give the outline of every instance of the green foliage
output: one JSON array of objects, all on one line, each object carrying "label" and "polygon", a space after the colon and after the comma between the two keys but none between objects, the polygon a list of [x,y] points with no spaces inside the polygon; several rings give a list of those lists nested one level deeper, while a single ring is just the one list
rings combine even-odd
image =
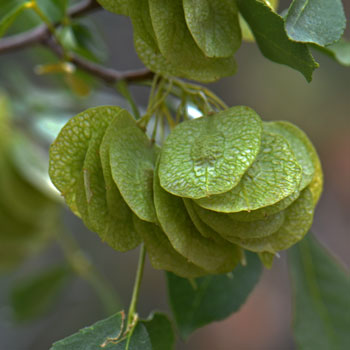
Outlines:
[{"label": "green foliage", "polygon": [[[196,1],[190,0],[162,1],[158,0],[124,1],[98,0],[106,9],[117,14],[129,15],[133,23],[135,48],[144,64],[153,71],[165,75],[172,75],[204,82],[210,82],[235,73],[236,67],[233,56],[241,44],[241,31],[245,39],[251,41],[254,36],[263,55],[275,62],[287,65],[301,72],[307,80],[311,81],[313,72],[318,66],[310,53],[306,43],[316,43],[331,55],[326,46],[339,40],[345,28],[345,18],[341,0],[331,1],[325,0],[319,1],[293,0],[285,19],[275,11],[279,1],[241,0],[209,1],[205,0]],[[344,62],[341,54],[339,61]]]},{"label": "green foliage", "polygon": [[249,25],[253,33],[259,47],[264,56],[273,61],[278,63],[287,65],[301,72],[309,82],[311,81],[313,71],[319,66],[312,57],[307,46],[304,44],[295,42],[289,39],[285,31],[283,18],[275,12],[267,5],[258,0],[237,0],[240,12]]},{"label": "green foliage", "polygon": [[[45,194],[40,191],[34,184],[24,177],[16,162],[16,153],[14,152],[17,145],[21,145],[25,136],[13,130],[12,121],[9,103],[5,96],[0,95],[0,166],[1,170],[0,175],[0,190],[2,194],[0,201],[0,218],[1,222],[0,243],[0,271],[8,270],[19,264],[26,258],[39,251],[57,232],[58,204]],[[25,157],[30,158],[29,149],[25,149],[21,151]]]},{"label": "green foliage", "polygon": [[2,37],[10,26],[11,26],[16,19],[27,7],[27,3],[24,3],[20,4],[15,7],[10,11],[3,17],[1,18],[0,23],[0,37]]},{"label": "green foliage", "polygon": [[20,322],[29,321],[38,317],[42,316],[46,311],[52,307],[66,282],[68,277],[70,276],[70,272],[66,266],[58,266],[40,272],[40,273],[34,276],[30,276],[16,284],[12,290],[10,297],[15,319]]},{"label": "green foliage", "polygon": [[147,320],[143,320],[142,323],[146,328],[150,339],[152,344],[152,350],[162,350],[166,349],[173,350],[175,341],[175,339],[171,323],[165,314],[159,313],[153,313]]},{"label": "green foliage", "polygon": [[314,46],[316,49],[328,55],[344,66],[350,66],[350,42],[345,39],[342,39],[337,42],[324,48],[319,46]]},{"label": "green foliage", "polygon": [[322,350],[331,349],[338,350],[345,349],[349,346],[350,338],[349,328],[350,322],[350,315],[347,311],[350,307],[350,282],[349,273],[344,270],[315,238],[309,235],[309,236],[289,251],[289,258],[294,294],[294,332],[297,344],[299,349],[318,349]]},{"label": "green foliage", "polygon": [[186,338],[195,330],[212,322],[221,320],[227,317],[232,313],[238,311],[241,306],[245,303],[246,299],[258,281],[262,270],[259,260],[255,254],[248,253],[246,265],[238,267],[231,273],[224,275],[207,276],[190,281],[179,277],[171,273],[167,273],[167,280],[170,304],[179,330],[182,337]]},{"label": "green foliage", "polygon": [[335,0],[331,1],[327,0],[293,0],[293,1],[288,11],[285,21],[286,21],[285,25],[288,36],[295,41],[309,43],[314,43],[322,46],[326,46],[338,41],[341,37],[344,31],[346,23],[346,20],[341,0]]},{"label": "green foliage", "polygon": [[163,349],[172,350],[174,345],[174,336],[170,322],[164,314],[156,313],[152,315],[148,320],[144,320],[138,321],[136,325],[129,327],[125,325],[125,313],[122,311],[104,320],[100,321],[89,327],[83,329],[67,338],[53,344],[50,350],[93,350],[101,348],[109,350],[159,350]]}]

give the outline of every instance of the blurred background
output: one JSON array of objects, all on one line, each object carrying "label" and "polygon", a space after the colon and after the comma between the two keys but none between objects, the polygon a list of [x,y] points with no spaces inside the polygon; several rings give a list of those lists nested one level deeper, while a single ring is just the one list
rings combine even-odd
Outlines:
[{"label": "blurred background", "polygon": [[[118,309],[127,308],[132,290],[137,261],[138,250],[120,254],[102,243],[97,235],[88,231],[81,221],[54,199],[48,181],[44,186],[48,192],[41,192],[46,181],[47,150],[59,128],[68,118],[88,107],[107,104],[127,105],[114,89],[104,86],[81,73],[73,84],[59,74],[37,75],[39,64],[58,61],[51,54],[40,46],[9,54],[0,54],[0,107],[6,104],[12,121],[21,131],[13,134],[2,127],[0,131],[0,146],[6,135],[11,135],[16,144],[3,158],[11,158],[13,164],[1,163],[0,174],[6,169],[17,176],[27,196],[23,203],[34,203],[28,193],[35,193],[41,231],[67,230],[71,233],[86,256],[99,272],[91,282],[67,273],[63,256],[76,257],[76,241],[58,242],[53,238],[45,237],[45,248],[41,242],[22,251],[14,241],[0,249],[0,254],[6,257],[6,250],[15,245],[18,252],[18,259],[0,270],[0,348],[11,350],[46,350],[54,342],[107,316],[105,309],[92,285],[102,278],[116,293],[115,298],[109,295],[109,289],[97,291]],[[345,266],[350,267],[350,69],[338,64],[330,58],[314,52],[320,67],[314,74],[313,80],[309,85],[300,73],[269,61],[261,55],[255,44],[243,43],[237,55],[238,74],[209,86],[230,106],[243,105],[252,106],[264,120],[287,120],[296,124],[307,133],[319,152],[325,176],[325,188],[316,212],[312,230]],[[195,332],[187,343],[179,342],[177,350],[295,350],[291,329],[292,307],[286,255],[282,254],[280,259],[276,259],[271,270],[265,270],[262,279],[240,311],[224,321],[215,323]],[[110,14],[105,11],[97,11],[78,23],[93,29],[94,37],[88,42],[95,60],[104,60],[106,65],[122,71],[142,67],[133,49],[132,28],[127,18]],[[18,305],[22,283],[50,266],[54,269],[59,293],[54,293],[41,314],[33,315],[28,309],[27,316],[36,317],[34,321],[26,321],[26,315],[16,315],[13,305]],[[142,285],[138,310],[141,316],[146,318],[153,309],[169,311],[163,272],[155,270],[147,263]],[[148,88],[133,85],[131,90],[139,104],[146,105]],[[24,30],[23,25],[35,25],[35,16],[18,18],[12,32]],[[16,202],[16,198],[8,199],[2,190],[1,206]],[[27,144],[33,139],[40,151],[32,150]],[[49,206],[52,210],[43,214],[39,205]],[[281,1],[280,10],[286,8],[290,1]],[[344,1],[349,20],[350,4]],[[28,213],[23,213],[23,224]],[[1,219],[0,230],[5,226]],[[0,114],[0,122],[6,118]],[[40,179],[40,184],[35,184],[36,179]]]}]

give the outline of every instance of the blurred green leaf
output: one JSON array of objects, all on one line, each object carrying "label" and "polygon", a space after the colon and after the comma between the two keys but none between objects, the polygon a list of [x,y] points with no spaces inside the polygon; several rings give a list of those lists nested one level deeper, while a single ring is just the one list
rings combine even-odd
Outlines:
[{"label": "blurred green leaf", "polygon": [[335,60],[342,65],[346,66],[350,66],[350,42],[344,39],[341,39],[341,40],[331,45],[326,47],[322,47],[317,45],[311,45],[311,47],[329,56]]},{"label": "blurred green leaf", "polygon": [[106,51],[107,53],[106,47],[102,38],[99,34],[99,30],[92,22],[88,21],[80,22],[82,21],[72,21],[70,26],[65,26],[58,32],[62,42],[66,48],[71,50],[77,54],[89,60],[97,62],[101,62],[106,60],[107,56]]},{"label": "blurred green leaf", "polygon": [[338,42],[329,46],[326,48],[339,63],[346,66],[350,66],[350,42],[343,39]]},{"label": "blurred green leaf", "polygon": [[324,46],[334,43],[340,39],[344,31],[346,23],[346,20],[343,7],[341,0],[294,0],[289,9],[285,21],[285,28],[290,39],[298,42],[313,43]]},{"label": "blurred green leaf", "polygon": [[248,296],[255,286],[258,281],[262,271],[262,267],[257,255],[247,252],[247,265],[235,268],[232,273],[223,275],[212,275],[195,279],[191,282],[190,280],[181,278],[171,273],[167,273],[168,288],[171,307],[178,327],[182,337],[187,338],[193,331],[210,323],[215,321],[222,320],[238,310],[245,302]]},{"label": "blurred green leaf", "polygon": [[[27,5],[31,1],[27,0],[0,0],[0,38],[11,25],[11,34],[26,31],[42,23],[42,20],[34,11],[27,7],[28,11],[24,11]],[[68,6],[68,0],[36,0],[39,7],[50,21],[53,23],[61,21],[64,17]]]},{"label": "blurred green leaf", "polygon": [[39,274],[29,277],[15,285],[11,292],[10,299],[16,321],[26,321],[34,319],[41,316],[51,308],[57,299],[70,274],[70,270],[65,266],[59,266],[39,272]]},{"label": "blurred green leaf", "polygon": [[98,3],[107,10],[114,13],[122,15],[128,15],[128,0],[97,0]]},{"label": "blurred green leaf", "polygon": [[67,9],[68,4],[68,0],[36,0],[38,5],[40,8],[51,21],[52,22],[58,22],[62,20],[64,16]]},{"label": "blurred green leaf", "polygon": [[312,73],[319,66],[312,57],[306,44],[295,42],[289,39],[285,31],[283,18],[275,12],[266,4],[258,0],[237,0],[240,12],[249,25],[253,33],[257,43],[263,55],[272,61],[289,66],[301,72],[309,82],[312,80]]},{"label": "blurred green leaf", "polygon": [[350,340],[350,280],[349,275],[324,248],[317,241],[310,233],[305,239],[295,246],[289,251],[289,263],[290,267],[294,293],[294,332],[297,344],[299,349],[312,350],[344,350],[349,348]]},{"label": "blurred green leaf", "polygon": [[156,313],[149,319],[145,321],[140,320],[133,330],[127,329],[125,322],[125,313],[122,311],[104,320],[99,321],[89,327],[85,328],[74,334],[64,339],[53,344],[50,350],[94,350],[102,348],[108,350],[173,350],[174,337],[170,323],[165,315]]},{"label": "blurred green leaf", "polygon": [[3,17],[1,18],[0,23],[0,38],[5,34],[7,30],[13,23],[16,19],[24,10],[28,9],[27,4],[27,2],[20,4],[15,7],[10,11]]}]

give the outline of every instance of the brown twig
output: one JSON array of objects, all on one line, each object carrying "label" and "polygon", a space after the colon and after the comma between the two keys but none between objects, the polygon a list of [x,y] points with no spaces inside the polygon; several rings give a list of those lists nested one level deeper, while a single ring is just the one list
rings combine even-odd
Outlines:
[{"label": "brown twig", "polygon": [[[0,54],[14,51],[35,45],[40,44],[45,46],[52,50],[55,54],[62,58],[63,54],[63,51],[59,44],[54,40],[47,26],[43,24],[33,30],[5,38],[0,40]],[[120,71],[102,66],[72,54],[70,54],[70,61],[79,68],[91,74],[108,83],[114,83],[120,80],[124,80],[130,82],[135,82],[145,80],[152,77],[153,73],[147,69],[143,69],[130,71]],[[75,18],[86,14],[101,7],[95,0],[84,0],[69,9],[68,14],[69,18]]]}]

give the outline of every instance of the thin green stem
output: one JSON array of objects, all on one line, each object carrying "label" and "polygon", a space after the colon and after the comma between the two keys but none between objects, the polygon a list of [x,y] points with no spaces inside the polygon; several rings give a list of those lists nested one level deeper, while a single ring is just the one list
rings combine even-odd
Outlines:
[{"label": "thin green stem", "polygon": [[136,315],[136,310],[138,299],[141,284],[143,273],[145,260],[146,252],[145,246],[142,243],[140,251],[138,264],[136,276],[134,284],[133,292],[131,301],[128,313],[128,319],[127,326],[129,326],[134,323],[133,322]]},{"label": "thin green stem", "polygon": [[99,297],[107,315],[109,315],[121,308],[121,304],[116,294],[108,282],[99,272],[90,261],[84,252],[80,248],[74,237],[63,230],[59,230],[59,234],[57,236],[57,241],[60,245],[66,258],[77,275],[89,283]]},{"label": "thin green stem", "polygon": [[36,0],[32,0],[30,4],[30,8],[36,13],[45,24],[50,32],[57,42],[61,47],[63,51],[63,58],[69,61],[70,59],[69,55],[66,49],[62,44],[60,39],[58,35],[57,34],[55,26],[41,9],[38,5]]},{"label": "thin green stem", "polygon": [[121,93],[128,102],[131,108],[136,119],[138,120],[141,118],[140,113],[138,107],[133,98],[129,90],[127,82],[124,80],[120,80],[116,85],[117,90]]}]

